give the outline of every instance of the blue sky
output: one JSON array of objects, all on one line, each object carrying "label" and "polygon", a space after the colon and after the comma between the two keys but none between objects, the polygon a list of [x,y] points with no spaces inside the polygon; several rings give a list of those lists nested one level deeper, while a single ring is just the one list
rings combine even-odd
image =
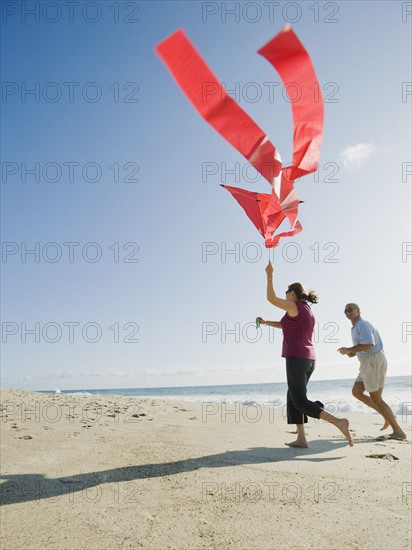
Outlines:
[{"label": "blue sky", "polygon": [[304,231],[271,252],[275,270],[275,287],[282,296],[289,283],[299,281],[318,292],[321,301],[314,308],[316,320],[317,379],[353,378],[357,372],[357,360],[339,356],[335,349],[350,344],[350,324],[342,315],[345,302],[359,302],[364,317],[377,326],[383,339],[392,376],[409,374],[412,333],[410,283],[412,257],[410,219],[410,120],[412,97],[410,64],[412,8],[408,2],[84,2],[70,11],[66,3],[2,2],[2,124],[2,386],[33,389],[115,388],[270,382],[284,380],[280,332],[255,331],[255,316],[276,320],[282,315],[266,301],[265,268],[269,255],[258,232],[220,183],[266,192],[269,186],[248,167],[246,161],[197,115],[153,50],[156,44],[177,29],[183,27],[211,68],[239,103],[267,133],[286,163],[291,161],[292,141],[291,104],[285,99],[277,72],[256,52],[289,22],[310,54],[325,96],[325,126],[319,174],[304,177],[295,184],[302,203],[299,216]]}]

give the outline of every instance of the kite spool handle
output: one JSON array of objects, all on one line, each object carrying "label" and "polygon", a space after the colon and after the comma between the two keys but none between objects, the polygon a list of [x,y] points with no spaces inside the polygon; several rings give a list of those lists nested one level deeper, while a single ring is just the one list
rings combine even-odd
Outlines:
[{"label": "kite spool handle", "polygon": [[257,319],[256,321],[256,329],[259,329],[260,327],[260,323]]}]

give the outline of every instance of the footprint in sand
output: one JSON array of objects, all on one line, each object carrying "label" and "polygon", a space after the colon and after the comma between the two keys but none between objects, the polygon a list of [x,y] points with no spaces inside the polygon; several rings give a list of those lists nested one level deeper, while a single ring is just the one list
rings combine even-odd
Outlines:
[{"label": "footprint in sand", "polygon": [[395,456],[390,453],[386,453],[384,454],[377,454],[365,455],[367,458],[384,459],[392,461],[397,460],[399,460],[399,458]]}]

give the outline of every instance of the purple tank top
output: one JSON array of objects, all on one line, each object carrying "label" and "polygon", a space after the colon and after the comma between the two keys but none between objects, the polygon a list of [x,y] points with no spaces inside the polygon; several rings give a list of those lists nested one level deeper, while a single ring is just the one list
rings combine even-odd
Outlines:
[{"label": "purple tank top", "polygon": [[298,315],[295,317],[290,317],[287,312],[280,321],[283,333],[282,357],[298,357],[312,360],[316,360],[315,350],[312,342],[312,338],[315,321],[314,316],[309,305],[304,302],[297,301]]}]

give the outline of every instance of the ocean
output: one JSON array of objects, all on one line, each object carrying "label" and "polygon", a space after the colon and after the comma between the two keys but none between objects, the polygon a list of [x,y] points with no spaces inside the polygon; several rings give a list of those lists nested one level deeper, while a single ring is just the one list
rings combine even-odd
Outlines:
[{"label": "ocean", "polygon": [[[199,386],[149,388],[126,388],[63,390],[48,391],[44,393],[55,393],[112,396],[143,397],[150,397],[156,399],[172,399],[185,401],[209,402],[234,404],[267,406],[283,408],[286,403],[287,386],[285,382],[271,383],[228,385]],[[310,381],[308,387],[308,398],[312,400],[318,400],[325,404],[325,409],[333,414],[356,413],[379,414],[354,398],[351,393],[353,379],[338,380]],[[412,415],[412,376],[402,376],[400,377],[387,377],[383,394],[383,398],[392,409],[396,415]]]}]

